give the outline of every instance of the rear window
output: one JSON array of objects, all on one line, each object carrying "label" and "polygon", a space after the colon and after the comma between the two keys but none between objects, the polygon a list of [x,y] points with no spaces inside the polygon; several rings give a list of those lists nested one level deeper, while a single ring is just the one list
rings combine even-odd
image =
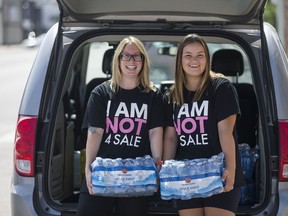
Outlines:
[{"label": "rear window", "polygon": [[[154,42],[143,42],[147,51],[149,55],[151,64],[150,79],[156,86],[160,86],[161,82],[169,80],[174,80],[175,62],[175,58],[177,50],[177,42],[172,41],[170,42],[165,42],[158,41]],[[109,49],[114,49],[108,42],[92,42],[89,46],[89,54],[87,63],[86,80],[86,84],[94,78],[97,77],[107,77],[102,67],[104,53]],[[224,44],[208,43],[211,59],[214,53],[219,50],[226,49],[230,49],[239,51],[242,54],[244,63],[244,73],[239,76],[227,76],[229,80],[235,83],[248,83],[252,84],[251,68],[247,56],[243,50],[237,45],[233,44]],[[167,52],[167,48],[170,50]],[[226,60],[229,61],[229,59]]]}]

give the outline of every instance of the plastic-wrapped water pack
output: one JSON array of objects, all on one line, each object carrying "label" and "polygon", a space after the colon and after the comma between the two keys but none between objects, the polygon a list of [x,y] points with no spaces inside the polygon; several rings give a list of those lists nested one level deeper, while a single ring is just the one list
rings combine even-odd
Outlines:
[{"label": "plastic-wrapped water pack", "polygon": [[244,176],[246,180],[250,180],[254,178],[254,174],[256,163],[259,158],[259,147],[257,144],[254,149],[250,147],[249,144],[243,143],[244,144],[239,144],[239,149],[241,160],[241,168],[242,166]]},{"label": "plastic-wrapped water pack", "polygon": [[239,144],[239,148],[241,159],[241,164],[246,183],[245,185],[241,187],[241,190],[240,205],[254,205],[256,202],[256,186],[255,182],[256,178],[255,174],[256,170],[256,166],[259,161],[260,153],[259,146],[257,145],[253,148],[252,148],[246,143],[242,143],[244,144]]},{"label": "plastic-wrapped water pack", "polygon": [[95,195],[103,196],[118,197],[148,196],[153,194],[156,189],[157,185],[157,176],[155,163],[153,159],[149,155],[142,157],[138,157],[135,159],[128,158],[124,159],[119,158],[115,159],[96,157],[95,161],[91,164],[92,174],[92,188]]},{"label": "plastic-wrapped water pack", "polygon": [[161,198],[165,200],[176,199],[180,199],[185,200],[193,198],[202,197],[206,197],[223,192],[224,187],[221,178],[223,167],[224,153],[222,152],[218,154],[207,159],[203,158],[204,159],[184,160],[180,161],[174,160],[167,160],[162,167],[160,173],[160,190]]}]

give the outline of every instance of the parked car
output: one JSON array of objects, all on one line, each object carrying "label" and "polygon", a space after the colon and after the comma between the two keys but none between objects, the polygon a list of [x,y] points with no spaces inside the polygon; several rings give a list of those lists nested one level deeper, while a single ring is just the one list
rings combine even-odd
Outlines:
[{"label": "parked car", "polygon": [[27,38],[22,41],[22,44],[24,47],[31,48],[40,46],[41,43],[43,38],[44,38],[45,34],[42,34],[38,36],[36,36],[36,33],[32,31],[32,32],[29,33]]},{"label": "parked car", "polygon": [[[76,215],[76,210],[80,187],[84,172],[86,131],[81,128],[87,101],[91,91],[94,87],[110,78],[111,74],[111,63],[114,50],[121,39],[131,34],[142,40],[150,56],[152,65],[151,79],[163,92],[173,84],[175,53],[178,41],[191,32],[204,36],[210,49],[212,70],[226,75],[234,84],[238,92],[242,116],[241,120],[237,123],[239,139],[239,146],[242,150],[242,163],[247,185],[243,187],[238,215],[283,215],[288,212],[288,87],[288,65],[287,58],[276,31],[271,25],[263,21],[263,14],[267,0],[242,0],[237,1],[215,0],[189,1],[179,0],[175,1],[169,0],[148,1],[138,0],[113,0],[107,1],[97,0],[58,0],[60,12],[60,20],[47,33],[42,41],[25,89],[20,107],[16,132],[14,155],[14,164],[11,189],[11,208],[12,216],[58,216]],[[150,202],[149,215],[177,215],[174,200],[162,200],[158,191]]]}]

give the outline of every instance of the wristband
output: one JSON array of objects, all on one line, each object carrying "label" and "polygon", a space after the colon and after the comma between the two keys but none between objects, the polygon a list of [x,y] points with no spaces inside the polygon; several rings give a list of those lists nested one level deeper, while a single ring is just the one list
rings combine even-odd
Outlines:
[{"label": "wristband", "polygon": [[162,166],[163,165],[163,161],[157,161],[156,164],[158,166]]}]

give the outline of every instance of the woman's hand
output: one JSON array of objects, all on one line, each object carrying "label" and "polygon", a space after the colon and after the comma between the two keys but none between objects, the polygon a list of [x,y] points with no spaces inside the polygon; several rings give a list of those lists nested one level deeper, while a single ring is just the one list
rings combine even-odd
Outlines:
[{"label": "woman's hand", "polygon": [[91,173],[90,169],[86,169],[85,172],[86,182],[88,190],[90,195],[95,195],[95,194],[92,189],[92,179],[91,181],[92,171]]},{"label": "woman's hand", "polygon": [[86,182],[88,190],[91,195],[95,195],[94,194],[92,190],[92,183],[91,178],[92,174],[90,166],[91,164],[95,159],[99,149],[101,142],[103,136],[104,130],[103,128],[91,127],[90,128],[89,126],[88,131],[86,146],[86,153],[85,172]]},{"label": "woman's hand", "polygon": [[224,186],[224,192],[229,192],[229,191],[233,190],[234,186],[235,173],[234,169],[233,171],[229,171],[228,169],[225,169],[222,176],[222,181],[223,181],[225,185]]},{"label": "woman's hand", "polygon": [[222,180],[225,184],[224,188],[224,192],[228,192],[232,190],[234,186],[235,177],[236,163],[236,153],[235,145],[236,147],[235,141],[233,135],[233,131],[236,120],[236,114],[234,114],[219,122],[218,123],[218,129],[220,142],[223,153],[224,151],[225,163],[225,169],[222,176]]}]

